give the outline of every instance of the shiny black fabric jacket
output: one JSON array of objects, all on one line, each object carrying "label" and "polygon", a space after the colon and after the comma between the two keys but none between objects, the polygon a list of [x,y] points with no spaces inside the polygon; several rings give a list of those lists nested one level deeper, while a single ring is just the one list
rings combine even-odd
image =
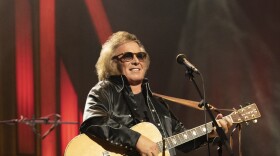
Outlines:
[{"label": "shiny black fabric jacket", "polygon": [[[83,116],[84,120],[80,128],[81,133],[86,133],[87,135],[96,137],[105,140],[110,144],[131,150],[135,149],[136,144],[141,134],[130,129],[133,126],[140,122],[139,115],[137,111],[136,102],[133,94],[125,76],[112,76],[105,81],[101,81],[91,89],[88,95]],[[168,137],[185,130],[183,124],[177,120],[175,116],[170,112],[166,103],[161,98],[153,96],[148,83],[147,79],[144,79],[142,86],[142,92],[144,96],[150,112],[153,119],[151,119],[160,131],[163,137]],[[178,147],[181,150],[187,152],[200,146],[207,139],[203,138],[199,138],[195,140],[184,144]],[[173,155],[174,150],[169,152]]]}]

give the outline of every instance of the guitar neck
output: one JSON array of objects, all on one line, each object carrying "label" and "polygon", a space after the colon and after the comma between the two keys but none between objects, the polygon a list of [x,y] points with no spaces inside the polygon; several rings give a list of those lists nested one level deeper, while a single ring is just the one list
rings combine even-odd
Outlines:
[{"label": "guitar neck", "polygon": [[188,142],[206,134],[206,133],[210,133],[213,129],[212,122],[209,122],[209,123],[196,127],[192,129],[190,129],[180,133],[164,139],[164,143],[163,142],[163,141],[157,142],[157,144],[161,152],[162,152],[163,146],[165,143],[165,148],[163,149],[167,150],[173,148],[182,144]]},{"label": "guitar neck", "polygon": [[[162,153],[163,145],[165,143],[164,149],[168,150],[169,149],[173,148],[187,142],[195,139],[206,134],[211,132],[213,129],[212,122],[210,122],[205,124],[183,132],[167,138],[164,138],[164,142],[163,141],[157,142],[157,144],[161,151]],[[228,115],[223,118],[228,117],[232,122],[233,123],[240,123],[245,122],[261,117],[261,115],[255,103],[254,103],[235,111]]]}]

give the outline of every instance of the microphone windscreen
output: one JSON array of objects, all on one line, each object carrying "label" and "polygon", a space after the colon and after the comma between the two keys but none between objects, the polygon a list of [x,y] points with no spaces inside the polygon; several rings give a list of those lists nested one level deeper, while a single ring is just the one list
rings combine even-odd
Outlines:
[{"label": "microphone windscreen", "polygon": [[184,54],[178,54],[176,58],[177,63],[182,64],[183,64],[184,60],[184,58],[186,58]]}]

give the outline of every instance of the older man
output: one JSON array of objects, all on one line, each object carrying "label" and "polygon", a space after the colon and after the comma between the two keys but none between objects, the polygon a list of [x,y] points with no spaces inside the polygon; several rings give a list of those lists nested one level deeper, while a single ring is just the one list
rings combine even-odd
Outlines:
[{"label": "older man", "polygon": [[[149,122],[156,126],[163,138],[169,137],[179,133],[185,131],[183,124],[170,112],[168,106],[161,98],[153,96],[150,87],[149,83],[145,76],[150,64],[149,56],[144,47],[135,35],[122,31],[113,34],[103,45],[96,67],[99,81],[89,92],[86,103],[84,113],[84,121],[80,128],[81,132],[105,141],[109,145],[119,148],[125,149],[128,155],[135,155],[135,150],[138,155],[153,156],[158,155],[161,151],[161,146],[153,141],[148,137],[141,133],[132,129],[133,126],[143,122]],[[187,152],[197,148],[207,141],[206,134],[193,140],[176,147],[180,150]],[[232,123],[224,119],[217,121],[226,131]],[[175,150],[169,149],[170,155],[175,155]],[[216,136],[214,131],[212,136]]]}]

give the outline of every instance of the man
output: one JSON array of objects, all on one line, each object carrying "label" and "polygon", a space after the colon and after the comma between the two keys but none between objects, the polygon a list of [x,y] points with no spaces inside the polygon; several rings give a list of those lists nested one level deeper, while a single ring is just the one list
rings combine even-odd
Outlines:
[{"label": "man", "polygon": [[[161,152],[157,144],[138,132],[129,128],[141,122],[149,122],[154,124],[160,132],[163,137],[165,138],[184,131],[185,129],[181,122],[177,120],[175,116],[170,112],[168,106],[161,98],[153,96],[148,81],[145,76],[150,64],[150,58],[144,47],[135,35],[122,31],[113,34],[103,45],[96,67],[99,81],[90,91],[86,102],[84,113],[84,121],[80,128],[81,132],[94,137],[104,140],[110,145],[126,149],[128,153],[137,151],[138,155],[156,156]],[[207,141],[206,135],[176,147],[180,150],[187,152],[197,148]],[[222,119],[218,122],[226,131],[232,123],[226,120]],[[171,155],[175,155],[174,151],[170,150]],[[208,136],[216,136],[215,132]],[[135,154],[127,154],[129,155],[136,155]]]}]

